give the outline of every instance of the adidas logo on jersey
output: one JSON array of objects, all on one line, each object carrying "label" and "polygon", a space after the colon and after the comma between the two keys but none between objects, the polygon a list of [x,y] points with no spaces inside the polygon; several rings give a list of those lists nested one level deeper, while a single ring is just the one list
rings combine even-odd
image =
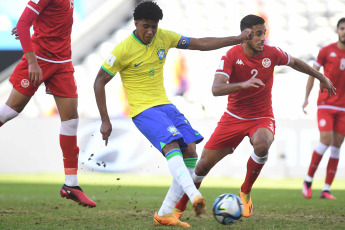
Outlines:
[{"label": "adidas logo on jersey", "polygon": [[335,52],[331,52],[329,56],[332,57],[337,57],[336,53]]},{"label": "adidas logo on jersey", "polygon": [[240,59],[238,59],[236,63],[236,64],[240,65],[244,65],[243,61]]}]

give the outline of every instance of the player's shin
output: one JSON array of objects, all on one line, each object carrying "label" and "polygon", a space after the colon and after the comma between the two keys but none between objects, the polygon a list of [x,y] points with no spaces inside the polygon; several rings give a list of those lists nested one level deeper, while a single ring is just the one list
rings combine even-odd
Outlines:
[{"label": "player's shin", "polygon": [[4,104],[0,106],[0,127],[8,121],[18,116],[19,113],[18,112],[14,110],[10,107],[5,104]]},{"label": "player's shin", "polygon": [[159,211],[158,212],[158,216],[162,216],[164,215],[173,213],[173,208],[174,210],[175,205],[179,200],[184,193],[183,189],[178,182],[174,179],[173,179],[172,183],[166,196]]},{"label": "player's shin", "polygon": [[268,155],[267,155],[263,157],[259,157],[253,152],[250,157],[247,163],[247,171],[246,175],[245,180],[241,187],[241,192],[246,193],[244,194],[249,194],[251,190],[253,185],[260,173],[264,165],[267,161],[268,157]]},{"label": "player's shin", "polygon": [[[183,194],[182,199],[180,196],[180,200],[176,203],[174,211],[174,213],[178,213],[177,216],[180,217],[182,216],[182,212],[186,210],[189,199],[187,195],[185,194]],[[196,164],[197,160],[197,156],[196,158],[185,158],[183,159],[186,166],[191,176],[193,177],[194,171]],[[199,187],[196,186],[198,190]]]},{"label": "player's shin", "polygon": [[325,183],[329,185],[331,185],[334,179],[336,173],[339,160],[340,150],[341,149],[334,146],[330,146],[330,156],[327,167],[327,170]]},{"label": "player's shin", "polygon": [[78,166],[78,162],[79,148],[77,145],[77,130],[79,119],[74,119],[70,120],[61,122],[60,135],[60,145],[62,150],[65,174],[65,184],[68,186],[78,186],[77,174]]},{"label": "player's shin", "polygon": [[[186,193],[182,197],[175,206],[175,210],[178,211],[182,212],[186,210],[188,204],[189,198]],[[205,176],[200,176],[196,175],[194,171],[193,171],[191,175],[192,175],[192,178],[197,189],[199,189],[202,181],[203,180]]]},{"label": "player's shin", "polygon": [[307,178],[306,176],[305,181],[311,183],[315,173],[322,158],[324,154],[328,148],[328,146],[323,144],[324,143],[319,142],[318,146],[315,149],[312,155],[312,157],[308,171]]},{"label": "player's shin", "polygon": [[180,149],[174,149],[170,151],[165,155],[165,156],[168,162],[168,166],[170,171],[173,176],[173,177],[181,186],[190,199],[193,199],[196,195],[200,195],[200,193],[196,188],[190,175],[188,170],[183,161],[183,159],[182,154]]},{"label": "player's shin", "polygon": [[184,158],[183,160],[191,176],[193,176],[196,164],[198,158],[196,157],[194,158]]}]

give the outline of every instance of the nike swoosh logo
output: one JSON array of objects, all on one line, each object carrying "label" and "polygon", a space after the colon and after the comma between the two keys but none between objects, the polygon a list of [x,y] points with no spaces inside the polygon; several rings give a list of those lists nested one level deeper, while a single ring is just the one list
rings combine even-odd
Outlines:
[{"label": "nike swoosh logo", "polygon": [[196,132],[195,135],[199,135],[199,132]]},{"label": "nike swoosh logo", "polygon": [[138,63],[140,64],[134,64],[134,67],[137,67],[143,63],[143,62]]}]

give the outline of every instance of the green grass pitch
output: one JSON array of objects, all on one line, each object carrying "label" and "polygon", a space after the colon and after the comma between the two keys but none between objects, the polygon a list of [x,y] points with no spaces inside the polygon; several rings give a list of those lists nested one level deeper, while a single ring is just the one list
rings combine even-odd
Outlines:
[{"label": "green grass pitch", "polygon": [[[153,213],[159,209],[171,182],[171,176],[154,176],[146,175],[142,176],[126,174],[102,174],[94,173],[84,174],[80,173],[79,178],[80,184],[86,194],[97,203],[97,207],[92,209],[83,207],[70,200],[62,199],[58,193],[65,177],[61,174],[10,175],[0,174],[0,229],[141,229],[173,229],[169,227],[153,226]],[[303,179],[269,179],[259,178],[254,186],[251,194],[254,206],[254,215],[249,218],[241,218],[241,221],[228,226],[222,225],[215,221],[211,210],[213,202],[220,194],[228,192],[237,194],[243,179],[206,177],[200,190],[207,200],[207,214],[199,218],[194,216],[190,203],[181,220],[188,222],[194,229],[345,229],[345,179],[336,179],[332,187],[332,192],[338,200],[324,200],[319,198],[319,194],[323,185],[323,180],[316,180],[313,185],[313,199],[307,199],[301,196],[301,187]]]}]

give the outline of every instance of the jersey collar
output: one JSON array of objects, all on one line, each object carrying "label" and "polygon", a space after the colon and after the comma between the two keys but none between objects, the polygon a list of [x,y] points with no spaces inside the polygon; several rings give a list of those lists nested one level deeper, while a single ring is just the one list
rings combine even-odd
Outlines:
[{"label": "jersey collar", "polygon": [[150,44],[144,44],[140,39],[136,37],[135,32],[136,31],[135,29],[132,33],[132,37],[140,44],[145,45],[143,46],[148,46],[152,44],[152,43],[155,38],[156,37],[153,38]]}]

